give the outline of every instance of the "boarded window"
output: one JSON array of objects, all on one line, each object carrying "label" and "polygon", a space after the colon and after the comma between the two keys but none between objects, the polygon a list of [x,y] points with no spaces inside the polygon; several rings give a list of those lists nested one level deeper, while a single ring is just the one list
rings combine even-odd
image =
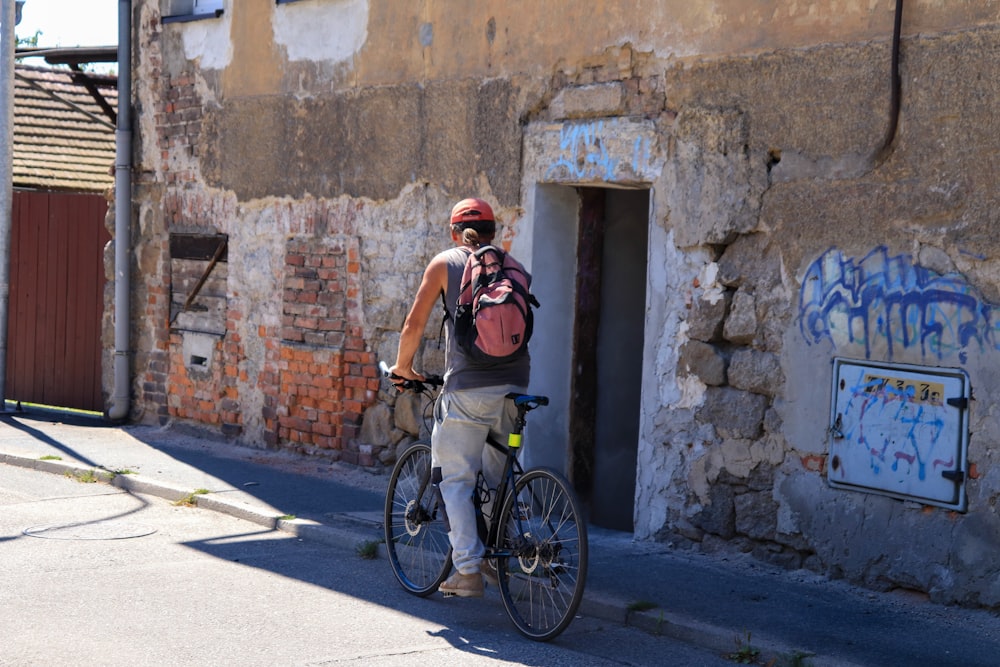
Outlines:
[{"label": "boarded window", "polygon": [[172,234],[170,238],[171,276],[171,329],[211,334],[221,336],[225,334],[227,313],[228,235]]}]

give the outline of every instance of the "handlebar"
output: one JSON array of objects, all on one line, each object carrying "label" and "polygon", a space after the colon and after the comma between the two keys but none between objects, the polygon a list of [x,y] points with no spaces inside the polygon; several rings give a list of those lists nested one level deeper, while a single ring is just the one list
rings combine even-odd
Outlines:
[{"label": "handlebar", "polygon": [[443,377],[436,375],[427,375],[423,381],[417,380],[406,379],[396,374],[390,372],[389,367],[385,361],[379,361],[379,370],[385,378],[402,382],[393,382],[394,386],[403,390],[410,390],[419,393],[429,390],[429,388],[434,388],[442,386],[444,382]]}]

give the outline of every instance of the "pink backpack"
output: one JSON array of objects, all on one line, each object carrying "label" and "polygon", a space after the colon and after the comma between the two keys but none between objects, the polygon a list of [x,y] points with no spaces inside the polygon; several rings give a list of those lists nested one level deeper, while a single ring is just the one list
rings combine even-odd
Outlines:
[{"label": "pink backpack", "polygon": [[472,360],[481,363],[495,363],[509,360],[526,348],[532,333],[533,323],[532,306],[539,307],[539,303],[529,291],[530,279],[522,264],[508,254],[493,246],[487,245],[468,255],[465,267],[455,313],[455,334],[458,345]]}]

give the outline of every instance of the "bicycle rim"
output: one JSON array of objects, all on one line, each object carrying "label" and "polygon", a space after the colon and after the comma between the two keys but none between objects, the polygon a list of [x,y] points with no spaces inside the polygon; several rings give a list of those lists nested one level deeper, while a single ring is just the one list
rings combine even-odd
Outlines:
[{"label": "bicycle rim", "polygon": [[518,630],[529,639],[547,641],[557,636],[571,623],[582,600],[587,570],[588,549],[586,525],[574,492],[562,475],[545,469],[536,469],[528,472],[518,480],[514,494],[506,499],[502,516],[504,520],[501,549],[512,551],[512,556],[498,558],[499,589],[505,608]]},{"label": "bicycle rim", "polygon": [[[417,442],[406,450],[397,462],[390,477],[386,497],[384,517],[385,543],[389,561],[394,574],[402,586],[409,592],[422,597],[435,592],[451,570],[451,548],[430,482],[431,454],[430,446],[424,442]],[[423,494],[418,497],[422,485],[424,489]]]}]

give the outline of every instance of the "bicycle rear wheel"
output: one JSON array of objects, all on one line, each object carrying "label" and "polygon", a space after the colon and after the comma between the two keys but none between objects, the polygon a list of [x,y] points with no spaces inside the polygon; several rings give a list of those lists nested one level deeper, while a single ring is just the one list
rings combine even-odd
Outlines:
[{"label": "bicycle rear wheel", "polygon": [[451,549],[438,498],[431,484],[431,449],[429,443],[418,441],[405,451],[394,466],[387,489],[384,514],[385,543],[391,568],[398,581],[408,592],[423,597],[435,592],[451,571]]},{"label": "bicycle rear wheel", "polygon": [[567,481],[556,472],[545,469],[534,469],[527,472],[517,481],[514,492],[505,500],[499,550],[510,555],[498,557],[497,567],[501,597],[508,614],[519,631],[528,638],[538,641],[547,641],[557,636],[571,623],[582,600],[587,570],[588,548],[586,524],[574,492]]}]

